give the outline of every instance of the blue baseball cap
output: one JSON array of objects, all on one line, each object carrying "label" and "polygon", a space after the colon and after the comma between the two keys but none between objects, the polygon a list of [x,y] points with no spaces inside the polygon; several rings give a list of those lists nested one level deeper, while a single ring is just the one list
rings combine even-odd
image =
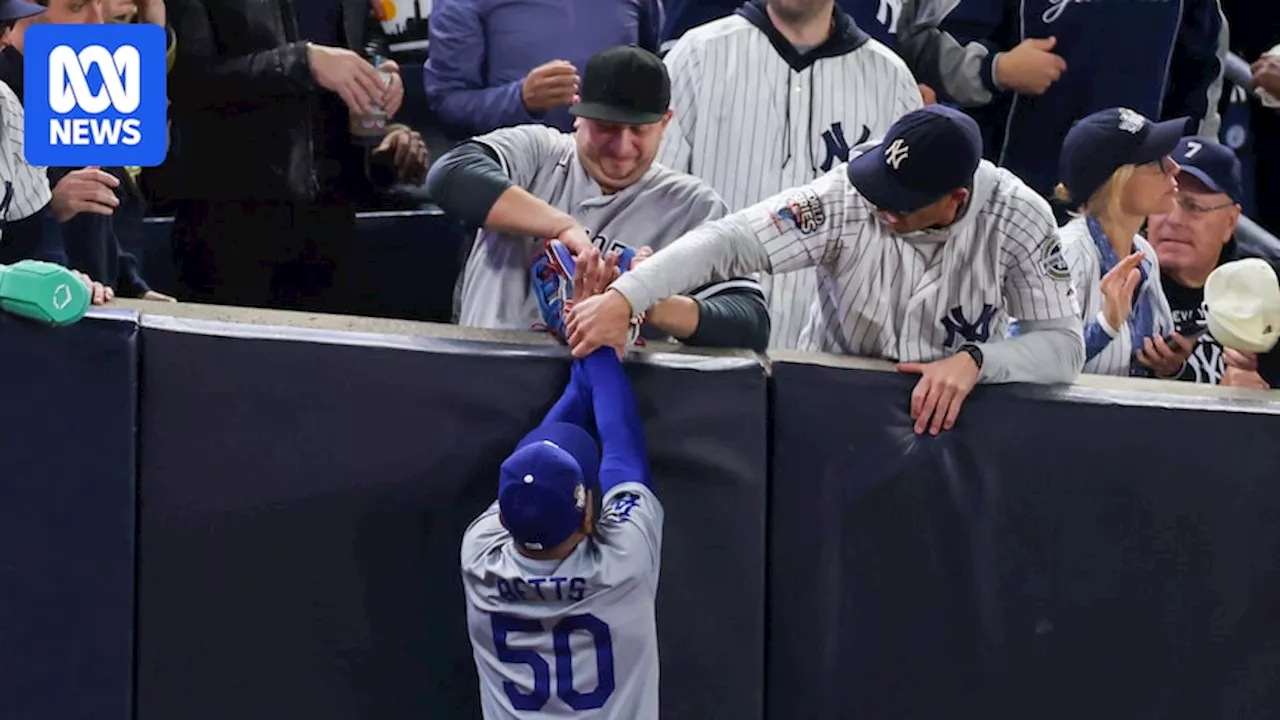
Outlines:
[{"label": "blue baseball cap", "polygon": [[501,465],[498,494],[502,522],[515,540],[527,549],[537,551],[551,549],[563,542],[581,527],[586,511],[586,490],[597,488],[600,457],[598,444],[588,431],[571,423],[556,422],[543,424],[522,439],[515,450]]},{"label": "blue baseball cap", "polygon": [[0,22],[17,20],[37,15],[46,11],[46,8],[40,5],[22,0],[0,0]]},{"label": "blue baseball cap", "polygon": [[1174,160],[1181,166],[1181,171],[1196,178],[1213,192],[1227,195],[1235,203],[1243,203],[1243,185],[1241,164],[1234,151],[1211,138],[1194,136],[1181,138],[1173,153]]},{"label": "blue baseball cap", "polygon": [[892,125],[881,142],[849,162],[847,171],[850,182],[869,203],[882,210],[906,214],[936,202],[955,190],[970,185],[982,157],[983,147],[981,132],[976,122],[963,112],[944,105],[933,104],[906,114]]},{"label": "blue baseball cap", "polygon": [[1183,118],[1154,123],[1138,112],[1127,108],[1111,108],[1093,113],[1074,123],[1063,142],[1059,165],[1060,178],[1074,205],[1083,205],[1123,166],[1151,163],[1172,155],[1187,126],[1187,119]]}]

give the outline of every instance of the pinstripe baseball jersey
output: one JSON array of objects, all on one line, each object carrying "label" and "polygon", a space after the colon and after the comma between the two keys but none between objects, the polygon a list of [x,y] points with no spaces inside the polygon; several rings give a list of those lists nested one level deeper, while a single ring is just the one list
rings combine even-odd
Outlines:
[{"label": "pinstripe baseball jersey", "polygon": [[645,307],[668,286],[692,282],[708,273],[740,273],[764,269],[778,273],[816,267],[818,300],[800,342],[804,349],[923,363],[949,356],[963,343],[1002,342],[1009,320],[1036,321],[1075,320],[1077,309],[1051,210],[1046,201],[1010,173],[983,160],[975,175],[970,199],[960,218],[948,227],[898,236],[876,218],[873,208],[852,185],[844,168],[836,169],[808,185],[782,193],[697,230],[674,244],[664,262],[658,257],[612,285],[638,309]]},{"label": "pinstripe baseball jersey", "polygon": [[[1103,310],[1103,298],[1100,290],[1101,268],[1099,254],[1084,217],[1068,223],[1059,230],[1063,246],[1063,253],[1071,270],[1072,284],[1079,302],[1081,319],[1086,324],[1097,321]],[[1150,300],[1154,333],[1163,336],[1175,331],[1172,312],[1161,285],[1157,255],[1144,237],[1135,236],[1132,250],[1145,253],[1142,263],[1146,278],[1137,292]],[[1111,337],[1110,342],[1092,357],[1087,357],[1083,372],[1091,374],[1129,376],[1133,354],[1136,350],[1129,323],[1122,323],[1115,333],[1107,332]],[[1140,338],[1136,346],[1141,347]]]},{"label": "pinstripe baseball jersey", "polygon": [[[838,9],[828,42],[803,54],[777,33],[760,3],[749,3],[735,14],[691,30],[680,39],[665,58],[672,80],[673,116],[657,158],[661,163],[704,179],[736,211],[790,187],[802,185],[848,161],[851,148],[870,139],[881,137],[898,118],[923,105],[918,86],[904,62],[884,45],[870,38]],[[817,276],[808,269],[783,276],[762,276],[772,318],[771,348],[795,348],[813,302]]]},{"label": "pinstripe baseball jersey", "polygon": [[5,185],[0,213],[4,221],[17,221],[34,215],[51,201],[51,193],[46,168],[33,166],[27,162],[25,155],[24,134],[24,112],[20,100],[8,85],[0,82],[0,112],[3,116],[3,121],[0,125],[0,179]]},{"label": "pinstripe baseball jersey", "polygon": [[[494,151],[511,182],[579,221],[602,251],[651,246],[656,253],[670,241],[703,222],[722,217],[727,211],[724,203],[706,183],[655,163],[638,182],[614,194],[604,194],[579,161],[574,136],[537,124],[502,129],[473,139]],[[460,325],[499,329],[528,329],[540,322],[539,310],[530,288],[530,265],[543,248],[546,239],[509,236],[481,229],[466,265],[462,279]]]},{"label": "pinstripe baseball jersey", "polygon": [[621,483],[608,491],[595,532],[563,560],[535,560],[520,554],[500,519],[496,502],[469,527],[463,538],[461,560],[469,633],[480,681],[483,717],[487,720],[588,717],[603,720],[656,720],[659,716],[659,669],[654,602],[659,579],[664,510],[651,489],[640,483]]}]

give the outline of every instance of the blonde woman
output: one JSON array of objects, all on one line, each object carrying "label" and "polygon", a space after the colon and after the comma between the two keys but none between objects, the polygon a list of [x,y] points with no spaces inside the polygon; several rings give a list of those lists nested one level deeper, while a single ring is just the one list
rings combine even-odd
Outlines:
[{"label": "blonde woman", "polygon": [[1170,308],[1161,286],[1157,256],[1139,232],[1147,215],[1169,212],[1176,201],[1178,165],[1170,157],[1186,127],[1185,119],[1154,123],[1132,109],[1114,108],[1093,113],[1073,125],[1064,142],[1059,168],[1062,181],[1054,194],[1071,208],[1076,218],[1060,229],[1062,245],[1082,314],[1086,351],[1085,373],[1170,378],[1178,376],[1195,344],[1177,333]]}]

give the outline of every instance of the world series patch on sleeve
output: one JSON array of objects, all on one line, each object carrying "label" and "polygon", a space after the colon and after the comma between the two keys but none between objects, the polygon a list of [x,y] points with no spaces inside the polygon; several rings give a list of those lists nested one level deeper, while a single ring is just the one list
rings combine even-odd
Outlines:
[{"label": "world series patch on sleeve", "polygon": [[826,221],[825,211],[820,197],[813,189],[803,188],[798,190],[789,197],[785,205],[776,212],[774,220],[780,232],[785,232],[784,222],[792,224],[803,233],[810,234],[817,231]]}]

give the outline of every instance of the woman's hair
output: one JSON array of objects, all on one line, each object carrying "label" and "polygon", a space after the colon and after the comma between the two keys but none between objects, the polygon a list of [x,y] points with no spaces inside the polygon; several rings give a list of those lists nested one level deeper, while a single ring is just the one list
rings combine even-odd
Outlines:
[{"label": "woman's hair", "polygon": [[1054,188],[1054,199],[1068,206],[1070,216],[1077,217],[1087,215],[1095,217],[1113,217],[1121,213],[1123,191],[1136,169],[1135,165],[1129,164],[1117,168],[1106,182],[1086,201],[1079,203],[1072,197],[1066,187],[1060,183]]}]

